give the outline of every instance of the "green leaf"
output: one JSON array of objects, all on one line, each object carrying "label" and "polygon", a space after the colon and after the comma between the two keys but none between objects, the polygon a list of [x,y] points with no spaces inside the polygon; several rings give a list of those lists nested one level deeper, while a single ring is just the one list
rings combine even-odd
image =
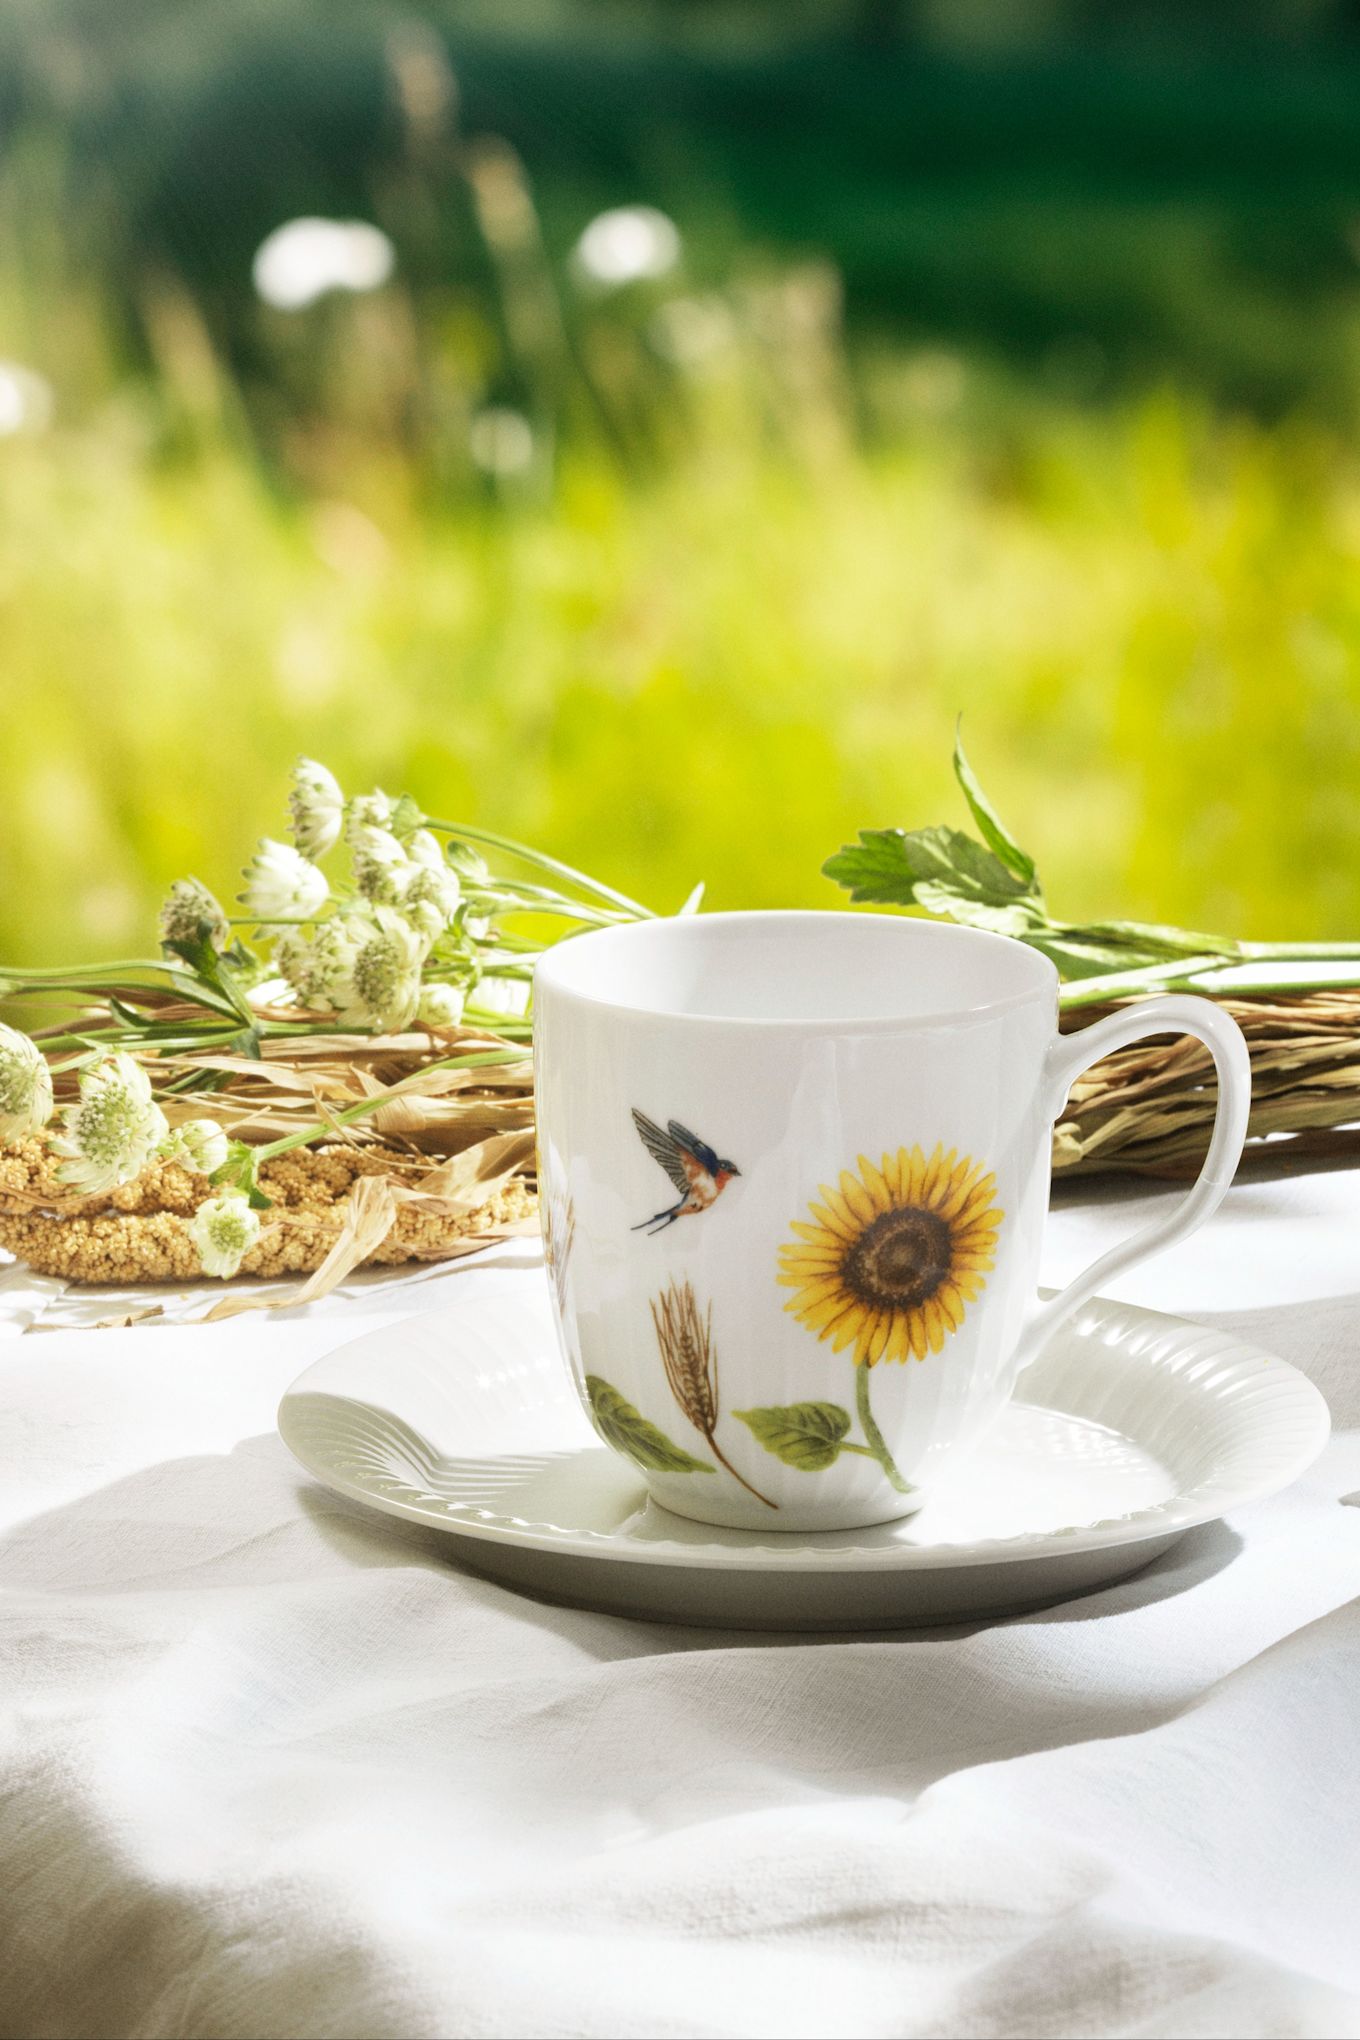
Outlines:
[{"label": "green leaf", "polygon": [[851,892],[853,901],[901,905],[915,905],[915,875],[906,852],[906,834],[902,829],[861,830],[859,843],[845,845],[822,865],[823,874]]},{"label": "green leaf", "polygon": [[984,840],[1003,865],[1030,890],[1038,891],[1036,869],[1033,859],[1015,842],[981,787],[963,749],[960,729],[956,729],[953,764],[957,779]]},{"label": "green leaf", "polygon": [[1107,941],[1168,960],[1185,957],[1198,958],[1208,954],[1236,959],[1242,955],[1241,945],[1232,939],[1167,925],[1125,921],[1114,921],[1071,928],[1066,932],[1081,940]]},{"label": "green leaf", "polygon": [[852,1420],[844,1407],[827,1402],[818,1401],[735,1411],[733,1415],[747,1424],[762,1447],[788,1465],[807,1472],[820,1471],[833,1464],[843,1449],[864,1450],[843,1445]]},{"label": "green leaf", "polygon": [[961,831],[939,827],[912,832],[897,830],[861,831],[860,844],[845,846],[822,866],[825,874],[850,890],[854,901],[921,906],[934,913],[995,932],[1022,937],[1046,920],[1038,891],[1014,875],[991,850]]},{"label": "green leaf", "polygon": [[1031,931],[1026,938],[1029,945],[1051,960],[1064,980],[1071,981],[1093,976],[1099,976],[1128,967],[1139,967],[1156,959],[1127,950],[1073,940],[1070,931],[1046,928]]},{"label": "green leaf", "polygon": [[915,899],[931,912],[998,933],[1022,937],[1045,920],[1042,903],[1034,889],[1015,877],[990,850],[963,832],[941,827],[914,832],[905,838],[905,853],[915,874]]},{"label": "green leaf", "polygon": [[616,1389],[596,1374],[586,1375],[585,1384],[596,1429],[607,1444],[624,1454],[645,1470],[660,1472],[697,1472],[712,1473],[715,1469],[686,1452],[649,1421]]},{"label": "green leaf", "polygon": [[209,1179],[215,1187],[230,1187],[244,1191],[250,1207],[260,1210],[272,1209],[272,1201],[260,1187],[257,1179],[258,1163],[258,1151],[247,1144],[233,1140],[229,1142],[227,1159]]}]

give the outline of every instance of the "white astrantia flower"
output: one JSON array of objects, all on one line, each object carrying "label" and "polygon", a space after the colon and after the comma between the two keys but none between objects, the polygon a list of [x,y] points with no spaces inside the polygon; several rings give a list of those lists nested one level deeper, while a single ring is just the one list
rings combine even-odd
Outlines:
[{"label": "white astrantia flower", "polygon": [[373,922],[357,951],[350,971],[336,990],[336,1003],[343,1018],[352,1023],[366,1023],[384,1031],[399,1031],[410,1024],[416,1014],[421,990],[421,969],[428,945],[419,932],[391,908],[379,905],[374,911]]},{"label": "white astrantia flower", "polygon": [[212,1177],[227,1161],[229,1146],[228,1136],[217,1122],[206,1117],[184,1121],[172,1131],[160,1150],[165,1158],[178,1162],[195,1173]]},{"label": "white astrantia flower", "polygon": [[205,934],[219,953],[226,946],[230,931],[226,915],[214,895],[198,879],[186,878],[174,882],[162,906],[159,919],[159,932],[162,943],[195,943]]},{"label": "white astrantia flower", "polygon": [[31,1039],[20,1031],[0,1023],[0,1143],[16,1140],[43,1127],[50,1118],[53,1107],[53,1090],[49,1067],[41,1051]]},{"label": "white astrantia flower", "polygon": [[147,1073],[128,1055],[121,1053],[103,1059],[81,1075],[79,1103],[65,1109],[63,1133],[51,1140],[52,1151],[67,1158],[58,1172],[59,1178],[86,1195],[101,1194],[136,1178],[166,1138],[169,1128],[160,1107],[154,1102]]},{"label": "white astrantia flower", "polygon": [[258,1214],[250,1205],[245,1192],[228,1188],[199,1206],[188,1228],[205,1274],[224,1279],[233,1277],[260,1236],[261,1224]]},{"label": "white astrantia flower", "polygon": [[339,783],[327,767],[312,759],[300,758],[295,765],[289,800],[292,829],[297,848],[306,858],[314,860],[325,854],[339,838],[344,820],[345,802]]},{"label": "white astrantia flower", "polygon": [[452,920],[460,904],[461,888],[457,875],[447,867],[421,863],[407,865],[399,897],[400,910],[431,942],[441,935]]},{"label": "white astrantia flower", "polygon": [[468,884],[477,885],[485,882],[489,876],[489,868],[484,858],[468,844],[456,839],[450,839],[445,854],[448,862],[454,865]]},{"label": "white astrantia flower", "polygon": [[445,869],[445,858],[438,840],[428,828],[421,827],[412,834],[405,846],[407,855],[413,862],[435,869]]},{"label": "white astrantia flower", "polygon": [[352,797],[346,806],[344,828],[348,840],[356,830],[369,827],[389,829],[393,818],[394,802],[378,788],[371,793]]},{"label": "white astrantia flower", "polygon": [[393,903],[402,893],[408,866],[407,852],[397,838],[386,829],[372,824],[354,827],[348,834],[356,888],[373,903]]},{"label": "white astrantia flower", "polygon": [[433,982],[425,984],[421,992],[416,1017],[420,1024],[432,1028],[457,1026],[462,1020],[465,1001],[464,992],[458,987],[447,983]]},{"label": "white astrantia flower", "polygon": [[345,980],[353,964],[363,923],[335,918],[320,923],[309,941],[300,930],[288,929],[274,945],[273,960],[301,1006],[312,1011],[334,1010],[337,987]]},{"label": "white astrantia flower", "polygon": [[330,894],[326,876],[293,846],[265,837],[245,873],[246,889],[238,896],[249,914],[262,921],[311,919],[321,910]]},{"label": "white astrantia flower", "polygon": [[529,980],[496,975],[496,963],[518,962],[508,953],[492,952],[483,959],[483,973],[476,986],[475,1003],[482,1011],[508,1018],[520,1018],[528,1013],[532,988]]}]

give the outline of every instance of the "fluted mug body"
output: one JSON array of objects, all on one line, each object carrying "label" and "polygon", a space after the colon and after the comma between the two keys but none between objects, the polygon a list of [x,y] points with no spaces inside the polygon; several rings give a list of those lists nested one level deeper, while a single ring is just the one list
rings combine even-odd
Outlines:
[{"label": "fluted mug body", "polygon": [[[1038,1338],[1037,1268],[1048,1195],[1052,1121],[1075,1071],[1071,1046],[1057,1035],[1057,975],[1046,959],[1003,937],[891,916],[757,912],[639,923],[578,937],[547,953],[535,975],[535,1043],[541,1210],[553,1305],[564,1357],[599,1436],[635,1464],[657,1503],[686,1517],[758,1531],[837,1531],[891,1519],[919,1508],[947,1463],[1000,1411]],[[1208,1214],[1235,1164],[1230,1126],[1215,1185],[1190,1223]],[[1222,1075],[1235,1050],[1228,1036],[1212,1047]]]}]

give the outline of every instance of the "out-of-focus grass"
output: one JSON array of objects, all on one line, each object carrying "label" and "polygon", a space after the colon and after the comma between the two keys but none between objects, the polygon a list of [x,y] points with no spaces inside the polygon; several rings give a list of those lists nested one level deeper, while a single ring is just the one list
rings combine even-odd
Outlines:
[{"label": "out-of-focus grass", "polygon": [[685,422],[661,457],[627,468],[601,450],[564,454],[555,489],[514,500],[433,491],[398,451],[332,424],[307,491],[269,482],[219,390],[173,433],[133,394],[112,394],[75,425],[0,445],[0,585],[5,797],[0,803],[0,954],[17,961],[141,951],[166,882],[190,868],[226,894],[256,833],[280,830],[286,768],[299,749],[329,760],[350,786],[408,787],[436,813],[477,818],[550,847],[665,908],[704,877],[712,905],[836,902],[819,862],[857,826],[959,818],[947,765],[954,713],[965,712],[971,753],[1014,829],[1037,852],[1053,904],[1075,916],[1137,914],[1265,937],[1353,936],[1360,925],[1360,471],[1340,442],[1297,424],[1263,428],[1213,417],[1168,394],[1104,415],[1031,404],[940,358],[885,364],[865,380],[878,431],[864,443],[836,390],[772,406],[741,359],[691,378]]},{"label": "out-of-focus grass", "polygon": [[[1115,63],[1096,92],[1084,56],[1032,70],[806,48],[723,64],[543,42],[467,37],[435,0],[397,18],[381,8],[118,10],[42,0],[7,26],[0,193],[0,355],[39,369],[56,390],[53,427],[0,441],[0,959],[30,962],[145,951],[167,882],[192,869],[227,896],[258,832],[280,831],[287,768],[297,752],[546,846],[665,907],[707,879],[711,905],[839,902],[819,864],[856,827],[961,817],[948,766],[954,716],[1011,826],[1035,850],[1058,913],[1148,916],[1266,938],[1360,933],[1360,469],[1353,450],[1360,317],[1348,230],[1355,193],[1353,74],[1304,64],[1284,92],[1270,63],[1155,75]],[[398,280],[372,297],[271,313],[250,292],[250,252],[282,217],[316,208],[371,217],[394,237]],[[674,273],[612,294],[583,287],[564,254],[597,201],[675,187],[686,252]],[[528,466],[488,477],[473,456],[488,409],[533,436]],[[833,251],[860,321],[847,355],[830,269],[785,267],[809,244]],[[1192,381],[1276,418],[1254,424],[1183,392]],[[1160,361],[1183,387],[1136,398],[1132,367]],[[541,205],[514,146],[540,154]],[[969,352],[922,351],[926,331]],[[1333,423],[1290,421],[1298,401]]]}]

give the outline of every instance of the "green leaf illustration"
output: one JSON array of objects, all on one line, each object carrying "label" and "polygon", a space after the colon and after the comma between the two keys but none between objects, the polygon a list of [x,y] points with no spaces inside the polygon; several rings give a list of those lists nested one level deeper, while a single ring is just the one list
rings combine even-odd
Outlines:
[{"label": "green leaf illustration", "polygon": [[618,1390],[596,1374],[586,1375],[585,1384],[595,1425],[605,1442],[630,1458],[644,1470],[670,1473],[697,1472],[712,1473],[716,1469],[687,1453],[640,1413]]},{"label": "green leaf illustration", "polygon": [[803,1471],[816,1472],[833,1464],[843,1450],[864,1454],[866,1448],[845,1442],[852,1418],[843,1407],[827,1402],[817,1401],[784,1406],[762,1407],[731,1413],[745,1423],[765,1449],[786,1464]]}]

